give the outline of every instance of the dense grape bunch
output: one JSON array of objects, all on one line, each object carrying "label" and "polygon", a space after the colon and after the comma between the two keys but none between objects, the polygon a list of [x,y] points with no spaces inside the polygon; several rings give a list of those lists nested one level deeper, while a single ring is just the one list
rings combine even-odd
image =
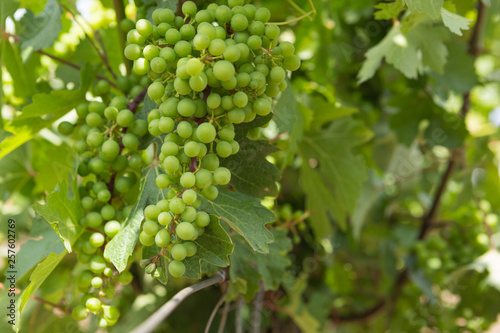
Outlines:
[{"label": "dense grape bunch", "polygon": [[[245,5],[243,0],[230,0],[227,5],[210,4],[207,9],[198,9],[196,4],[190,0],[182,4],[182,16],[177,16],[169,9],[156,9],[152,15],[153,23],[145,19],[137,21],[135,28],[128,32],[125,56],[134,62],[133,68],[136,74],[149,76],[153,81],[148,88],[148,95],[159,107],[148,114],[148,132],[164,140],[158,157],[165,174],[158,175],[156,182],[159,188],[168,190],[167,198],[145,208],[145,219],[139,239],[143,245],[150,246],[156,244],[169,259],[168,272],[175,277],[180,277],[186,272],[183,260],[196,254],[196,240],[210,223],[210,216],[199,208],[201,204],[200,196],[208,200],[215,200],[218,195],[218,185],[227,185],[231,178],[230,170],[219,166],[220,158],[226,158],[239,152],[239,144],[235,139],[235,125],[252,121],[258,116],[266,116],[272,112],[273,100],[287,87],[286,70],[296,71],[300,66],[300,60],[294,53],[294,46],[288,42],[277,43],[281,28],[270,23],[270,10],[249,4]],[[157,257],[143,260],[142,265],[153,276],[158,276],[157,269],[167,269],[157,266]]]},{"label": "dense grape bunch", "polygon": [[[116,324],[120,313],[116,307],[105,304],[104,299],[111,299],[114,295],[117,284],[129,284],[132,280],[132,274],[127,271],[118,273],[104,256],[104,249],[107,243],[118,234],[124,221],[129,214],[133,203],[126,195],[137,182],[143,162],[139,150],[139,139],[147,133],[147,124],[145,120],[136,119],[129,107],[129,98],[122,96],[115,96],[106,104],[96,100],[80,104],[75,108],[79,119],[75,125],[68,122],[61,122],[57,128],[62,135],[71,135],[77,127],[74,148],[80,156],[81,161],[77,171],[81,179],[79,190],[81,205],[84,215],[80,224],[84,227],[84,231],[74,246],[77,258],[83,268],[76,281],[78,288],[83,294],[79,304],[71,311],[75,320],[84,320],[90,312],[98,316],[100,328]],[[131,86],[131,96],[140,94],[151,81],[146,77],[140,82],[135,78],[120,77],[120,86]],[[102,96],[103,100],[109,99],[109,89],[103,89],[107,86],[99,80],[94,90],[95,95]]]}]

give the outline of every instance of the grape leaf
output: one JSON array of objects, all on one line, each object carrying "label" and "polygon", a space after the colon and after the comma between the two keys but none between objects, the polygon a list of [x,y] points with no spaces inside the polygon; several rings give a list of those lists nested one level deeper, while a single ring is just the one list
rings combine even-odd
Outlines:
[{"label": "grape leaf", "polygon": [[23,107],[21,114],[5,125],[5,129],[14,134],[5,138],[0,144],[0,159],[15,149],[31,139],[42,129],[48,127],[55,121],[63,116],[79,104],[85,101],[85,94],[92,80],[96,73],[96,69],[86,66],[82,69],[81,76],[81,87],[77,90],[61,90],[53,91],[49,94],[43,93],[34,95],[32,103]]},{"label": "grape leaf", "polygon": [[[366,54],[366,58],[358,74],[358,83],[361,83],[373,77],[377,69],[381,64],[383,59],[400,71],[408,78],[416,78],[419,74],[423,72],[424,66],[428,66],[435,71],[439,72],[443,72],[446,61],[447,51],[444,41],[446,37],[444,31],[431,26],[427,19],[416,24],[409,21],[404,24],[393,26],[389,32],[380,43],[368,50]],[[423,52],[421,57],[418,51]],[[402,31],[407,29],[406,34]]]},{"label": "grape leaf", "polygon": [[260,126],[266,123],[271,119],[272,115],[256,118],[253,122],[235,126],[236,135],[235,138],[239,143],[240,147],[240,151],[236,154],[221,160],[221,166],[228,168],[231,172],[231,183],[239,192],[256,197],[271,196],[276,195],[277,191],[276,182],[280,179],[279,170],[273,164],[266,160],[266,156],[277,151],[277,147],[270,145],[266,140],[251,140],[246,137],[249,130]]},{"label": "grape leaf", "polygon": [[140,231],[141,224],[144,218],[144,208],[148,205],[155,203],[160,192],[155,183],[156,176],[160,173],[157,167],[152,166],[144,170],[140,181],[139,194],[137,201],[119,232],[106,246],[104,252],[104,256],[112,262],[119,272],[123,271],[126,268],[128,260],[132,253],[135,247]]},{"label": "grape leaf", "polygon": [[[412,91],[393,97],[388,104],[396,108],[399,112],[391,116],[389,120],[391,127],[396,134],[401,143],[410,146],[415,138],[418,134],[418,124],[425,119],[430,121],[424,132],[424,137],[430,146],[440,145],[450,148],[457,148],[462,145],[464,139],[467,133],[463,119],[457,115],[446,111],[434,103],[430,97],[424,94],[419,94]],[[408,112],[408,105],[412,105],[412,112]]]},{"label": "grape leaf", "polygon": [[375,19],[380,20],[388,20],[396,18],[400,13],[403,9],[403,7],[402,0],[397,0],[393,2],[382,2],[375,5],[374,8],[379,10],[374,13]]},{"label": "grape leaf", "polygon": [[63,259],[67,253],[66,250],[59,254],[50,253],[46,259],[45,259],[39,264],[37,266],[33,272],[30,277],[30,283],[27,288],[24,289],[21,298],[21,302],[19,306],[19,310],[21,313],[31,296],[42,284],[51,273]]},{"label": "grape leaf", "polygon": [[42,226],[41,233],[37,235],[37,239],[30,239],[21,245],[19,252],[17,254],[17,267],[16,265],[18,279],[20,279],[34,267],[43,259],[47,257],[50,253],[61,254],[65,249],[64,245],[56,233],[50,226],[41,219],[37,217],[33,222]]},{"label": "grape leaf", "polygon": [[20,4],[21,7],[24,8],[29,9],[35,13],[36,14],[42,12],[46,4],[47,0],[19,0]]},{"label": "grape leaf", "polygon": [[62,12],[61,8],[55,0],[48,0],[42,12],[38,15],[35,15],[32,11],[28,10],[21,20],[21,23],[24,28],[20,36],[21,42],[21,47],[23,50],[31,46],[35,50],[46,48],[52,46],[53,44],[58,38],[59,33],[62,29],[62,23],[61,18]]},{"label": "grape leaf", "polygon": [[273,119],[281,133],[289,132],[288,133],[290,137],[286,153],[286,157],[284,159],[283,168],[292,163],[298,144],[302,139],[304,128],[304,118],[299,108],[294,91],[290,82],[289,82],[287,89],[282,94],[274,110],[274,117]]},{"label": "grape leaf", "polygon": [[204,233],[197,240],[193,241],[196,245],[197,251],[195,255],[187,258],[184,262],[186,266],[186,270],[185,277],[199,279],[205,271],[202,268],[201,263],[204,261],[219,267],[225,267],[229,265],[229,256],[233,251],[233,243],[225,230],[221,226],[217,217],[213,215],[210,215],[211,222],[205,229]]},{"label": "grape leaf", "polygon": [[263,254],[255,252],[242,237],[238,236],[233,237],[235,244],[235,250],[231,256],[230,277],[232,282],[235,283],[240,279],[246,282],[246,290],[245,299],[249,301],[254,298],[259,289],[259,282],[262,278],[266,290],[276,290],[279,286],[285,273],[285,270],[291,263],[285,254],[289,252],[292,248],[291,240],[287,236],[286,230],[280,229],[273,229],[273,233],[275,241],[269,245],[269,254]]},{"label": "grape leaf", "polygon": [[35,212],[48,222],[57,233],[63,242],[68,252],[72,252],[72,245],[82,232],[83,228],[79,225],[82,217],[82,212],[77,183],[77,178],[62,179],[54,191],[49,194],[46,199],[47,203],[43,205],[38,203],[32,205]]},{"label": "grape leaf", "polygon": [[449,28],[450,31],[460,36],[463,36],[462,30],[469,30],[469,25],[471,20],[442,8],[441,11],[441,15],[444,25]]},{"label": "grape leaf", "polygon": [[8,39],[4,39],[2,43],[3,58],[3,62],[7,71],[9,72],[12,78],[14,87],[15,95],[24,98],[31,96],[34,92],[36,79],[33,71],[28,73],[26,65],[23,62],[19,54],[18,46],[15,44],[11,44]]},{"label": "grape leaf", "polygon": [[441,11],[444,1],[445,0],[403,0],[403,3],[408,7],[411,12],[418,13],[424,13],[428,15],[433,19],[437,19],[441,16]]},{"label": "grape leaf", "polygon": [[360,195],[363,182],[367,179],[367,171],[363,159],[352,152],[353,148],[366,142],[374,135],[370,130],[351,118],[342,118],[334,122],[324,131],[307,135],[300,147],[300,153],[304,162],[301,171],[302,185],[307,195],[306,206],[311,213],[310,222],[317,238],[321,238],[327,235],[331,229],[329,221],[329,215],[335,219],[341,228],[345,229],[347,218],[352,212]]},{"label": "grape leaf", "polygon": [[262,253],[269,253],[268,243],[273,242],[274,238],[271,232],[264,226],[274,221],[275,217],[273,213],[260,204],[259,200],[247,195],[223,189],[219,191],[218,197],[214,201],[210,201],[202,199],[202,204],[201,208],[211,214],[218,216],[226,222],[231,228],[244,237],[246,241],[250,244],[255,251]]}]

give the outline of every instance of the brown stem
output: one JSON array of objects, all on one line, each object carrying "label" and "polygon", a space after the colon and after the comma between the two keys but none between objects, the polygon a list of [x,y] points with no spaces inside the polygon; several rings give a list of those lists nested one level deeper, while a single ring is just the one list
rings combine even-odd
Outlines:
[{"label": "brown stem", "polygon": [[130,111],[131,111],[135,114],[138,107],[141,102],[142,102],[146,95],[147,91],[148,88],[146,86],[133,100],[133,101],[128,103],[127,105]]}]

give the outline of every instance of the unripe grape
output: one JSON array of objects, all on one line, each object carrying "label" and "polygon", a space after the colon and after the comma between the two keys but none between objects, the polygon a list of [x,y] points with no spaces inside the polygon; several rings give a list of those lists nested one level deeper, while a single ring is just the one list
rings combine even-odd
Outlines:
[{"label": "unripe grape", "polygon": [[299,69],[301,64],[301,61],[299,57],[295,55],[291,55],[284,58],[283,65],[284,68],[291,71],[295,71]]},{"label": "unripe grape", "polygon": [[86,302],[86,308],[91,312],[99,312],[101,309],[102,304],[100,300],[98,298],[92,297],[93,298],[89,298]]},{"label": "unripe grape", "polygon": [[[166,212],[162,212],[158,217],[158,221],[161,225],[165,226],[169,225],[172,220],[172,215],[168,212],[164,211]],[[167,208],[168,210],[168,205]]]},{"label": "unripe grape", "polygon": [[243,31],[247,29],[249,23],[247,17],[241,14],[236,14],[232,16],[231,21],[231,27],[233,30],[238,32]]},{"label": "unripe grape", "polygon": [[211,154],[207,154],[202,160],[202,167],[210,171],[213,171],[217,169],[219,165],[219,161],[218,157],[214,154],[210,153]]},{"label": "unripe grape", "polygon": [[98,277],[95,277],[93,278],[91,283],[92,287],[97,288],[101,288],[103,284],[103,282],[102,278]]},{"label": "unripe grape", "polygon": [[111,238],[113,238],[119,232],[121,228],[121,224],[117,221],[112,220],[112,221],[107,222],[104,227],[104,230],[107,236]]},{"label": "unripe grape", "polygon": [[182,199],[178,198],[174,198],[170,201],[169,206],[169,208],[172,213],[177,214],[181,214],[185,209],[186,205]]},{"label": "unripe grape", "polygon": [[177,110],[180,115],[184,117],[190,117],[195,113],[196,109],[196,104],[192,99],[186,98],[180,101],[177,106]]},{"label": "unripe grape", "polygon": [[190,189],[185,191],[182,196],[182,200],[187,204],[189,205],[193,204],[196,200],[197,199],[197,195],[195,191]]},{"label": "unripe grape", "polygon": [[93,233],[90,238],[89,240],[92,246],[98,248],[102,246],[104,244],[105,240],[104,236],[100,233]]},{"label": "unripe grape", "polygon": [[203,50],[207,49],[211,43],[210,40],[210,38],[206,35],[202,33],[197,33],[199,34],[196,34],[193,40],[193,44],[196,50],[202,51]]},{"label": "unripe grape", "polygon": [[159,231],[155,237],[155,242],[158,247],[165,247],[169,245],[171,237],[169,232],[165,229],[163,229]]},{"label": "unripe grape", "polygon": [[185,57],[191,54],[192,50],[191,44],[189,42],[181,40],[175,44],[174,49],[175,53],[180,57]]},{"label": "unripe grape", "polygon": [[183,244],[186,249],[187,253],[187,257],[190,257],[195,255],[197,251],[197,246],[192,242],[185,242]]},{"label": "unripe grape", "polygon": [[232,148],[230,143],[226,141],[221,141],[217,143],[216,149],[217,155],[218,155],[223,158],[229,157],[232,153]]},{"label": "unripe grape", "polygon": [[191,240],[195,234],[196,230],[194,226],[190,223],[186,222],[182,222],[177,225],[176,229],[176,233],[179,238],[183,240]]},{"label": "unripe grape", "polygon": [[235,74],[235,69],[233,65],[229,61],[225,60],[221,60],[216,62],[213,68],[213,72],[216,78],[221,81],[226,81],[232,78]]},{"label": "unripe grape", "polygon": [[115,209],[110,205],[106,205],[101,208],[101,216],[102,216],[104,220],[111,220],[115,215]]},{"label": "unripe grape", "polygon": [[184,246],[183,244],[175,244],[170,251],[170,253],[173,259],[181,261],[185,259],[187,255],[187,250]]},{"label": "unripe grape", "polygon": [[211,93],[207,98],[207,104],[211,109],[215,109],[219,107],[221,103],[221,97],[220,95],[215,93]]},{"label": "unripe grape", "polygon": [[196,181],[195,183],[197,187],[202,189],[207,187],[212,184],[212,174],[210,171],[203,169],[197,171],[195,175]]},{"label": "unripe grape", "polygon": [[203,67],[202,63],[196,58],[193,58],[189,60],[186,65],[186,69],[187,73],[191,76],[195,76],[199,74],[202,71]]},{"label": "unripe grape", "polygon": [[197,213],[195,208],[189,206],[187,207],[186,207],[184,211],[181,215],[181,220],[185,222],[194,222],[196,217],[196,213]]},{"label": "unripe grape", "polygon": [[138,58],[140,59],[135,60],[133,67],[134,72],[138,75],[145,75],[149,72],[150,68],[150,63],[147,59],[143,58]]},{"label": "unripe grape", "polygon": [[196,157],[200,152],[200,147],[197,142],[193,141],[189,141],[191,142],[186,143],[184,147],[184,153],[189,157]]},{"label": "unripe grape", "polygon": [[180,167],[180,163],[176,156],[167,156],[164,161],[164,166],[165,170],[169,173],[173,173],[177,171]]},{"label": "unripe grape", "polygon": [[170,180],[168,176],[164,174],[162,174],[157,176],[155,182],[159,189],[167,189],[170,184]]},{"label": "unripe grape", "polygon": [[222,167],[218,167],[214,172],[213,177],[213,181],[215,185],[225,185],[229,183],[231,178],[231,173],[228,168]]},{"label": "unripe grape", "polygon": [[114,306],[103,306],[103,317],[107,320],[115,320],[119,318],[120,314],[119,310]]},{"label": "unripe grape", "polygon": [[127,127],[131,126],[134,122],[134,115],[131,111],[127,109],[122,109],[118,114],[116,118],[117,123],[122,127]]},{"label": "unripe grape", "polygon": [[77,321],[81,321],[87,318],[88,314],[87,309],[86,307],[82,305],[77,305],[72,311],[72,317]]},{"label": "unripe grape", "polygon": [[269,20],[271,16],[270,10],[264,7],[258,8],[255,14],[255,20],[263,23],[267,23]]},{"label": "unripe grape", "polygon": [[95,273],[97,274],[101,274],[103,272],[106,267],[106,263],[103,257],[101,256],[96,256],[92,258],[90,262],[90,270]]},{"label": "unripe grape", "polygon": [[153,32],[153,25],[148,20],[144,19],[141,19],[137,21],[136,25],[136,29],[139,34],[146,38],[150,36]]},{"label": "unripe grape", "polygon": [[107,159],[105,160],[111,161],[115,159],[118,155],[120,151],[120,149],[119,144],[115,141],[111,139],[108,139],[103,143],[102,148],[103,157]]},{"label": "unripe grape", "polygon": [[77,279],[77,284],[79,288],[84,289],[89,288],[91,285],[91,281],[93,277],[93,276],[92,272],[86,270],[82,272],[81,272]]},{"label": "unripe grape", "polygon": [[218,194],[218,190],[216,186],[212,185],[210,185],[202,190],[201,193],[205,199],[206,198],[208,200],[214,200],[217,198]]},{"label": "unripe grape", "polygon": [[73,131],[74,127],[72,123],[66,121],[62,121],[58,126],[58,130],[60,134],[65,135],[70,135]]},{"label": "unripe grape", "polygon": [[172,260],[168,266],[169,273],[174,277],[176,277],[178,278],[185,274],[185,266],[182,262],[174,260]]},{"label": "unripe grape", "polygon": [[272,108],[272,106],[270,102],[266,99],[262,98],[260,98],[256,100],[253,105],[253,109],[256,113],[258,115],[264,116],[270,113]]},{"label": "unripe grape", "polygon": [[99,227],[102,223],[103,222],[102,217],[99,213],[95,212],[91,212],[87,214],[85,222],[86,222],[86,226],[91,228],[95,228]]},{"label": "unripe grape", "polygon": [[152,246],[154,243],[155,245],[155,237],[150,235],[149,235],[143,231],[142,231],[139,236],[139,240],[143,246]]},{"label": "unripe grape", "polygon": [[160,208],[159,208],[155,205],[150,205],[145,208],[144,213],[145,217],[150,220],[156,220],[161,212]]},{"label": "unripe grape", "polygon": [[206,143],[206,144],[210,143],[214,141],[216,135],[216,131],[214,126],[212,124],[208,123],[201,123],[196,130],[196,134],[198,138],[202,143]]}]

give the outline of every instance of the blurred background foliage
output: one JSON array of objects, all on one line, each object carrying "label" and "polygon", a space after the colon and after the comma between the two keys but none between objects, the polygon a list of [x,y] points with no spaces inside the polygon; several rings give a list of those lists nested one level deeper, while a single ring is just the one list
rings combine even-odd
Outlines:
[{"label": "blurred background foliage", "polygon": [[[235,332],[235,318],[242,318],[245,330],[251,332],[255,308],[262,313],[261,332],[487,332],[500,311],[499,232],[500,194],[499,159],[500,91],[500,1],[412,1],[382,3],[372,0],[345,1],[309,0],[270,0],[253,2],[270,8],[273,22],[284,22],[314,10],[314,14],[282,27],[283,39],[293,41],[303,64],[276,106],[274,119],[268,127],[250,135],[271,140],[280,150],[267,158],[282,171],[277,198],[263,198],[263,203],[278,214],[273,226],[286,229],[291,242],[285,238],[275,251],[289,259],[289,263],[268,262],[264,264],[283,273],[273,291],[259,292],[259,273],[253,282],[259,303],[234,301],[225,331]],[[74,111],[55,122],[43,117],[45,128],[32,131],[20,127],[31,126],[30,120],[20,124],[12,120],[32,99],[33,94],[80,87],[80,71],[63,64],[61,59],[80,66],[101,64],[80,24],[54,1],[4,0],[0,5],[3,34],[1,45],[2,111],[0,141],[16,132],[24,134],[17,147],[0,142],[0,213],[4,235],[8,217],[17,221],[20,262],[40,249],[36,244],[44,239],[60,242],[50,226],[34,215],[31,205],[44,199],[73,168],[73,155],[69,142],[54,131],[59,121],[75,119]],[[125,71],[112,0],[61,0],[61,5],[81,11],[80,22],[107,52],[110,65],[116,72]],[[137,282],[116,300],[125,316],[111,331],[124,332],[137,325],[176,291],[194,281],[173,281],[167,288],[156,284],[137,270]],[[211,288],[189,298],[162,328],[171,332],[200,332],[221,293]],[[25,310],[26,332],[63,332],[94,331],[95,323],[80,327],[57,309],[32,300]],[[68,283],[77,273],[74,256],[67,256],[40,288],[36,296],[52,303],[70,304],[75,292]],[[36,45],[37,39],[28,39],[25,46],[4,33],[28,34],[24,21],[41,14],[49,4],[53,10],[43,18],[54,21],[48,32],[59,31],[55,42]],[[126,2],[126,16],[132,20],[150,15],[154,7],[167,5],[168,0],[144,0]],[[39,258],[31,257],[17,283],[22,290]],[[6,241],[4,236],[0,253],[6,254]],[[2,258],[0,267],[4,272],[6,260]]]}]

